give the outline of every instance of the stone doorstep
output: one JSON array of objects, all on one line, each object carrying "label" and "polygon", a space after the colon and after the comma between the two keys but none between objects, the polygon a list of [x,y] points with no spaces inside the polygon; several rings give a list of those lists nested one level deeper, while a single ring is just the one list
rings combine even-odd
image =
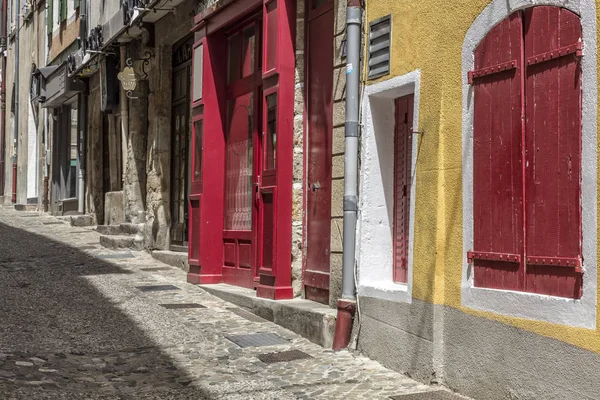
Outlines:
[{"label": "stone doorstep", "polygon": [[225,284],[215,284],[211,285],[199,285],[204,290],[224,300],[246,309],[263,318],[273,322],[302,336],[314,343],[328,349],[332,348],[336,319],[336,310],[319,303],[304,299],[280,300],[271,300],[256,297],[256,291]]},{"label": "stone doorstep", "polygon": [[80,227],[93,226],[93,219],[91,215],[88,215],[84,214],[82,215],[60,216],[55,217],[60,220],[63,220],[69,223],[71,226],[76,227]]},{"label": "stone doorstep", "polygon": [[36,204],[14,204],[14,209],[18,211],[37,211],[38,207],[38,205]]},{"label": "stone doorstep", "polygon": [[186,272],[189,272],[188,257],[187,253],[173,251],[161,250],[155,250],[151,252],[152,257],[157,260],[168,265],[179,268]]},{"label": "stone doorstep", "polygon": [[111,249],[121,249],[125,248],[139,250],[143,250],[143,240],[137,240],[135,236],[121,235],[101,235],[99,240],[101,246]]},{"label": "stone doorstep", "polygon": [[122,233],[120,225],[98,225],[95,229],[97,232],[103,235],[121,235]]}]

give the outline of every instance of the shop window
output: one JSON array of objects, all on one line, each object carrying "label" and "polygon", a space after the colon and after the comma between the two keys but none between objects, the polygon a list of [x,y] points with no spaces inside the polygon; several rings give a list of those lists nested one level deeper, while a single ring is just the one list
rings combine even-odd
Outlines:
[{"label": "shop window", "polygon": [[266,96],[266,105],[267,109],[266,116],[266,126],[265,149],[265,163],[264,170],[274,170],[276,165],[276,153],[277,131],[277,93]]},{"label": "shop window", "polygon": [[232,83],[240,79],[240,66],[241,62],[240,58],[241,54],[240,49],[241,49],[240,36],[238,33],[228,38],[228,83]]},{"label": "shop window", "polygon": [[193,171],[193,181],[202,183],[202,163],[203,141],[203,120],[199,119],[194,122],[193,135],[194,133],[194,148]]},{"label": "shop window", "polygon": [[562,8],[542,6],[514,13],[492,29],[475,50],[475,70],[468,73],[474,92],[473,154],[473,248],[467,256],[474,267],[474,283],[476,287],[522,291],[571,298],[582,297],[581,156],[581,24],[578,16]]},{"label": "shop window", "polygon": [[194,103],[200,101],[202,98],[202,87],[203,79],[202,81],[203,67],[203,45],[201,44],[194,48],[193,61],[193,96],[192,100]]},{"label": "shop window", "polygon": [[275,70],[277,66],[277,58],[278,54],[277,50],[278,38],[278,17],[277,0],[275,0],[266,4],[265,21],[265,36],[264,40],[265,50],[264,54],[265,60],[264,64],[265,66],[265,73],[269,73]]}]

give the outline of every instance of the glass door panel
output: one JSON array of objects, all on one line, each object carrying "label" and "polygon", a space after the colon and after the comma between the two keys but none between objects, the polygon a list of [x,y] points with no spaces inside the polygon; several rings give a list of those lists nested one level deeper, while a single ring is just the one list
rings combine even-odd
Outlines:
[{"label": "glass door panel", "polygon": [[225,177],[226,181],[225,196],[225,230],[252,231],[253,194],[253,93],[248,93],[228,101],[228,125],[226,145],[226,166]]}]

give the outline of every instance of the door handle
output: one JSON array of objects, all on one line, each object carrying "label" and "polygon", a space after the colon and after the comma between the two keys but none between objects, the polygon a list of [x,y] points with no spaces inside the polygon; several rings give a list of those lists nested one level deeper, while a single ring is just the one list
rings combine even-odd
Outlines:
[{"label": "door handle", "polygon": [[317,190],[321,189],[321,186],[319,182],[315,183],[314,182],[311,186],[311,189],[314,193]]}]

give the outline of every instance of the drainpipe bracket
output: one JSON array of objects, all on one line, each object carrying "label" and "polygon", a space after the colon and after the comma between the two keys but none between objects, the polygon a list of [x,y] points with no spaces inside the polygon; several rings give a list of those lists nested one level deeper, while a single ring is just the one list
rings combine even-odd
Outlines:
[{"label": "drainpipe bracket", "polygon": [[359,128],[358,130],[359,125],[357,121],[347,121],[345,124],[345,137],[358,137],[359,135]]},{"label": "drainpipe bracket", "polygon": [[353,212],[358,211],[358,205],[357,207],[358,199],[356,195],[347,195],[345,196],[344,197],[343,210],[346,211],[351,211]]}]

